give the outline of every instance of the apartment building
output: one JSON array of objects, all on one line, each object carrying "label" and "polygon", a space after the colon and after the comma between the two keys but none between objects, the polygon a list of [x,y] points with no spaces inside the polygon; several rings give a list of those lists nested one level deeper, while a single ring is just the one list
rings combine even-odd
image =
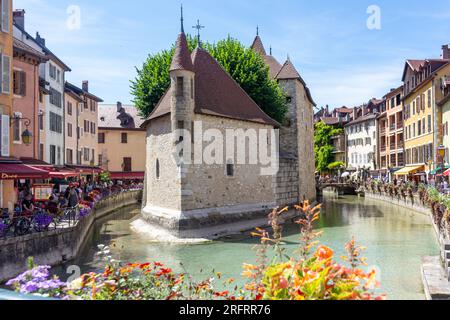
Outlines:
[{"label": "apartment building", "polygon": [[400,173],[407,175],[412,174],[425,176],[430,173],[438,169],[440,161],[437,150],[442,143],[442,110],[438,108],[437,103],[442,97],[440,88],[441,84],[441,78],[450,74],[450,49],[448,45],[442,47],[442,54],[440,59],[411,60],[406,61],[403,77],[404,87],[404,114],[405,156],[407,168]]}]

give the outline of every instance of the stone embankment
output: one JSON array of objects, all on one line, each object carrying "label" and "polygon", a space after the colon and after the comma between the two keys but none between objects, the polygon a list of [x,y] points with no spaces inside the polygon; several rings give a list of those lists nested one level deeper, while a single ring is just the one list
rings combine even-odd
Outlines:
[{"label": "stone embankment", "polygon": [[94,208],[91,214],[79,220],[75,226],[39,233],[35,233],[24,236],[4,239],[0,239],[0,282],[3,282],[23,272],[27,269],[27,257],[33,257],[36,265],[47,265],[54,266],[76,258],[83,246],[91,228],[95,221],[108,215],[124,207],[139,203],[142,198],[142,191],[129,191],[109,196],[96,203]]}]

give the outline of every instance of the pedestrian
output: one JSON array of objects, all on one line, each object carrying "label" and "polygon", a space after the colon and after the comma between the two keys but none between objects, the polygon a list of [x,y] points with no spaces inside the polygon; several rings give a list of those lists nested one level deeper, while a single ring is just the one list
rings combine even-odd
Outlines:
[{"label": "pedestrian", "polygon": [[70,188],[68,200],[68,205],[71,209],[72,208],[76,207],[79,203],[80,198],[78,193],[75,187],[71,187],[73,188]]}]

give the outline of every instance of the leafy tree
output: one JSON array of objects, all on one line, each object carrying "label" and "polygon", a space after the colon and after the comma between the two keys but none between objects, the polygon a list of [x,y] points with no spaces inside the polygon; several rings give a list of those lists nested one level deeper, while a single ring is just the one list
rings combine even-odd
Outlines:
[{"label": "leafy tree", "polygon": [[333,161],[333,153],[334,147],[331,138],[338,135],[342,134],[344,130],[337,128],[339,129],[327,125],[321,121],[315,125],[315,135],[314,142],[315,146],[316,162],[316,170],[322,173],[329,170],[329,166]]},{"label": "leafy tree", "polygon": [[[282,122],[287,111],[287,106],[285,102],[285,97],[277,82],[272,79],[269,74],[269,69],[259,54],[241,44],[238,40],[229,37],[214,44],[207,43],[201,44],[221,65],[231,76],[247,93],[269,116],[278,121]],[[149,55],[141,69],[136,68],[137,72],[135,80],[131,81],[131,92],[134,97],[134,103],[143,117],[147,117],[153,110],[166,90],[170,87],[169,69],[174,52],[174,46],[169,50],[164,50],[154,55]],[[189,47],[192,51],[196,47],[197,43],[196,39],[188,36],[188,41]]]},{"label": "leafy tree", "polygon": [[334,162],[328,165],[328,170],[332,171],[332,170],[344,168],[345,166],[346,165],[342,162],[337,161],[339,162]]}]

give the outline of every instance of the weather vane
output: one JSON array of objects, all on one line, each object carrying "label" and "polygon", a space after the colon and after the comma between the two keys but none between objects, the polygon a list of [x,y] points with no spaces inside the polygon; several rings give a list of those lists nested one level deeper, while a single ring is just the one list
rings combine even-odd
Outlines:
[{"label": "weather vane", "polygon": [[197,25],[192,27],[195,29],[197,29],[198,34],[197,36],[198,40],[198,44],[199,46],[201,45],[200,34],[201,29],[205,28],[206,27],[201,25],[199,20],[197,20]]}]

